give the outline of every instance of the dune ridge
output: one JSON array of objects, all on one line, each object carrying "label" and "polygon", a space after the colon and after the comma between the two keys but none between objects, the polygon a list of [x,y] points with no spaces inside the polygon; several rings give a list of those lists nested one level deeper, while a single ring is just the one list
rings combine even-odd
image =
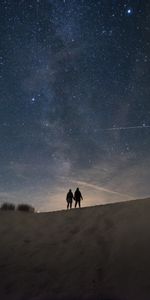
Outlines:
[{"label": "dune ridge", "polygon": [[79,209],[73,209],[69,211],[63,211],[37,214],[17,212],[0,212],[0,299],[31,300],[66,299],[132,300],[150,300],[150,294],[150,199],[138,200]]}]

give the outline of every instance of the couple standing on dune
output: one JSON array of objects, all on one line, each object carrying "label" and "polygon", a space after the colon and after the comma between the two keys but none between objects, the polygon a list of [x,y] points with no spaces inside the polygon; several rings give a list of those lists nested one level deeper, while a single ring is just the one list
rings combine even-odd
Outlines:
[{"label": "couple standing on dune", "polygon": [[80,209],[80,204],[81,200],[83,200],[82,194],[81,193],[79,189],[80,188],[77,188],[74,194],[74,196],[71,189],[69,191],[66,196],[67,205],[67,209],[70,208],[71,210],[72,206],[73,198],[75,201],[75,209],[78,203],[78,205]]}]

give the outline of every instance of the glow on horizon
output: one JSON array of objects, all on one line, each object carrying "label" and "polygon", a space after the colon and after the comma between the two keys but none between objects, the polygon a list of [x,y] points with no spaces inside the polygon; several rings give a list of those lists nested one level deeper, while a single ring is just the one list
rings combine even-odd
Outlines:
[{"label": "glow on horizon", "polygon": [[[43,201],[42,206],[38,207],[38,211],[43,212],[66,210],[66,195],[70,187],[72,190],[74,194],[74,192],[77,186],[79,187],[83,196],[83,201],[81,201],[81,207],[86,207],[100,205],[105,205],[105,204],[131,200],[133,196],[119,192],[106,188],[101,187],[95,184],[91,184],[84,181],[76,180],[72,180],[67,178],[63,178],[63,181],[67,182],[67,186],[62,187],[58,188],[54,194],[51,194],[51,192],[47,193],[46,198],[43,194]],[[74,200],[73,203],[73,208],[71,209],[74,209]]]}]

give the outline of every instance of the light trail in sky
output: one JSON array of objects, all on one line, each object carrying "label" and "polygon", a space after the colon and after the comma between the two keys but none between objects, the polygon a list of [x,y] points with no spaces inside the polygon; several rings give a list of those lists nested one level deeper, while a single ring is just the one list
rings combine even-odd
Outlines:
[{"label": "light trail in sky", "polygon": [[108,193],[113,194],[120,196],[123,196],[127,198],[128,200],[132,198],[133,197],[127,194],[121,193],[107,188],[101,187],[98,185],[92,184],[84,181],[76,180],[72,180],[70,179],[69,181],[78,185],[82,185],[82,186],[91,188],[99,191]]},{"label": "light trail in sky", "polygon": [[150,126],[148,125],[140,125],[138,126],[121,127],[116,127],[108,128],[100,129],[100,131],[108,131],[123,130],[138,129],[143,129],[150,128]]}]

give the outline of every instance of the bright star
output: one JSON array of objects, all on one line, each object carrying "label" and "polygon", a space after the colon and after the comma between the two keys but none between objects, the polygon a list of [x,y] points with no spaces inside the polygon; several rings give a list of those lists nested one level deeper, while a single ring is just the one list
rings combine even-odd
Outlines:
[{"label": "bright star", "polygon": [[128,8],[127,10],[127,14],[130,15],[132,15],[133,11],[132,8]]},{"label": "bright star", "polygon": [[35,102],[36,101],[35,97],[32,97],[32,102]]}]

